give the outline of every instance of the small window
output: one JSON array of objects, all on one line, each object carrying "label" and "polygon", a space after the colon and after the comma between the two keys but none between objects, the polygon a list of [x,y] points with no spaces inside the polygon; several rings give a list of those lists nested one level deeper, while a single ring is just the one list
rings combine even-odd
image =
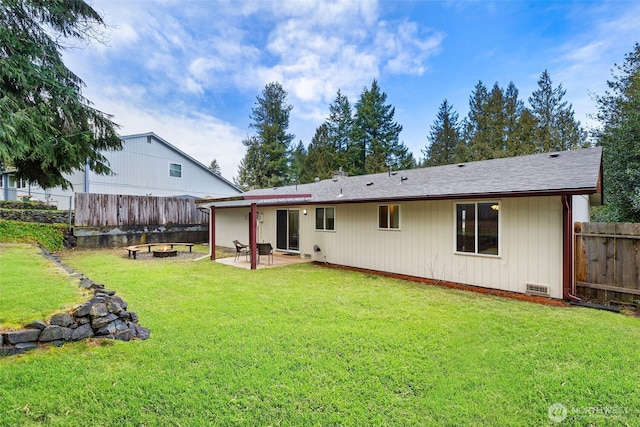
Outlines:
[{"label": "small window", "polygon": [[400,205],[379,205],[379,229],[400,229]]},{"label": "small window", "polygon": [[315,224],[315,230],[326,230],[331,231],[335,230],[335,207],[321,207],[316,209]]},{"label": "small window", "polygon": [[466,253],[490,255],[499,255],[499,216],[500,204],[497,202],[489,202],[487,203],[464,203],[456,204],[456,252]]},{"label": "small window", "polygon": [[172,177],[182,177],[181,164],[170,163],[169,168],[169,176]]}]

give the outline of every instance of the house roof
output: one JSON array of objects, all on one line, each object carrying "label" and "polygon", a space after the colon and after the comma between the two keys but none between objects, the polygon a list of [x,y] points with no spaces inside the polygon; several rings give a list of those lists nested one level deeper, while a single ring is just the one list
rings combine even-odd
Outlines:
[{"label": "house roof", "polygon": [[426,200],[563,195],[601,195],[601,178],[602,148],[596,147],[553,153],[548,153],[497,159],[376,174],[328,179],[312,183],[249,191],[237,197],[203,200],[198,203],[220,207],[247,206],[253,203],[261,205],[308,204],[331,204],[382,201]]},{"label": "house roof", "polygon": [[213,172],[205,165],[170,143],[154,133],[155,132],[149,132],[145,133],[139,134],[120,136],[123,141],[130,139],[142,137],[150,137],[156,140],[160,143],[179,154],[181,156],[187,159],[198,167],[206,171],[234,189],[239,192],[241,192],[240,188],[233,183],[222,176]]}]

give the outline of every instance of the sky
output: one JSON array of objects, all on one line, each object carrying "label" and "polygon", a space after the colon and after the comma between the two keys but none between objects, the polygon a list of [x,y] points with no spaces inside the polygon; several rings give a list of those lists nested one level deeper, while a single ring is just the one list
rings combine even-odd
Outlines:
[{"label": "sky", "polygon": [[112,115],[121,135],[153,132],[207,166],[216,158],[226,179],[236,177],[245,149],[242,141],[253,134],[250,113],[266,84],[278,81],[288,93],[287,103],[293,106],[288,129],[307,147],[317,129],[329,115],[329,108],[339,89],[354,106],[365,88],[375,79],[395,110],[395,121],[404,127],[399,137],[417,158],[422,158],[430,128],[443,101],[448,100],[462,120],[467,114],[470,94],[480,80],[490,89],[496,82],[505,89],[513,81],[526,105],[543,71],[548,70],[554,86],[561,85],[566,91],[565,100],[572,104],[576,119],[587,128],[597,126],[594,95],[603,94],[613,69],[640,39],[640,1],[476,1],[278,0],[228,1],[184,0],[88,0],[106,22],[96,40],[72,46],[64,52],[65,64],[87,84],[82,93],[98,109]]}]

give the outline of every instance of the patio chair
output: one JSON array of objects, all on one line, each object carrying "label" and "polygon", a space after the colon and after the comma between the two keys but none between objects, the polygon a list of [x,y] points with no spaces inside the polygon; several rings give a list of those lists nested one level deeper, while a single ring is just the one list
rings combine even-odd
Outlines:
[{"label": "patio chair", "polygon": [[248,245],[241,244],[238,240],[233,240],[236,250],[234,261],[235,262],[241,254],[245,254],[245,260],[248,260],[249,253],[250,253]]},{"label": "patio chair", "polygon": [[260,256],[262,255],[266,255],[267,257],[268,264],[272,264],[273,262],[273,248],[271,244],[269,243],[258,243],[257,245],[258,257],[258,264],[260,261]]}]

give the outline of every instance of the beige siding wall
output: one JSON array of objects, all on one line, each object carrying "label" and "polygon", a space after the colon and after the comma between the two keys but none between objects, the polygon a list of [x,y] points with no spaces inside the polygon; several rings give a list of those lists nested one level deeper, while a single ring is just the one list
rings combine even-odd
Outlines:
[{"label": "beige siding wall", "polygon": [[[467,284],[516,292],[525,292],[525,283],[549,285],[552,298],[562,298],[562,207],[560,197],[534,197],[528,198],[473,200],[479,202],[500,202],[500,256],[481,256],[455,253],[455,201],[401,202],[401,230],[378,230],[378,203],[336,205],[336,231],[315,231],[315,206],[291,206],[287,208],[300,210],[300,256],[310,256],[317,261]],[[217,214],[217,245],[226,245],[234,239],[248,241],[247,208],[237,209],[218,209]],[[276,208],[258,208],[263,217],[258,229],[258,241],[276,244]],[[321,252],[313,252],[313,245],[319,245]]]}]

